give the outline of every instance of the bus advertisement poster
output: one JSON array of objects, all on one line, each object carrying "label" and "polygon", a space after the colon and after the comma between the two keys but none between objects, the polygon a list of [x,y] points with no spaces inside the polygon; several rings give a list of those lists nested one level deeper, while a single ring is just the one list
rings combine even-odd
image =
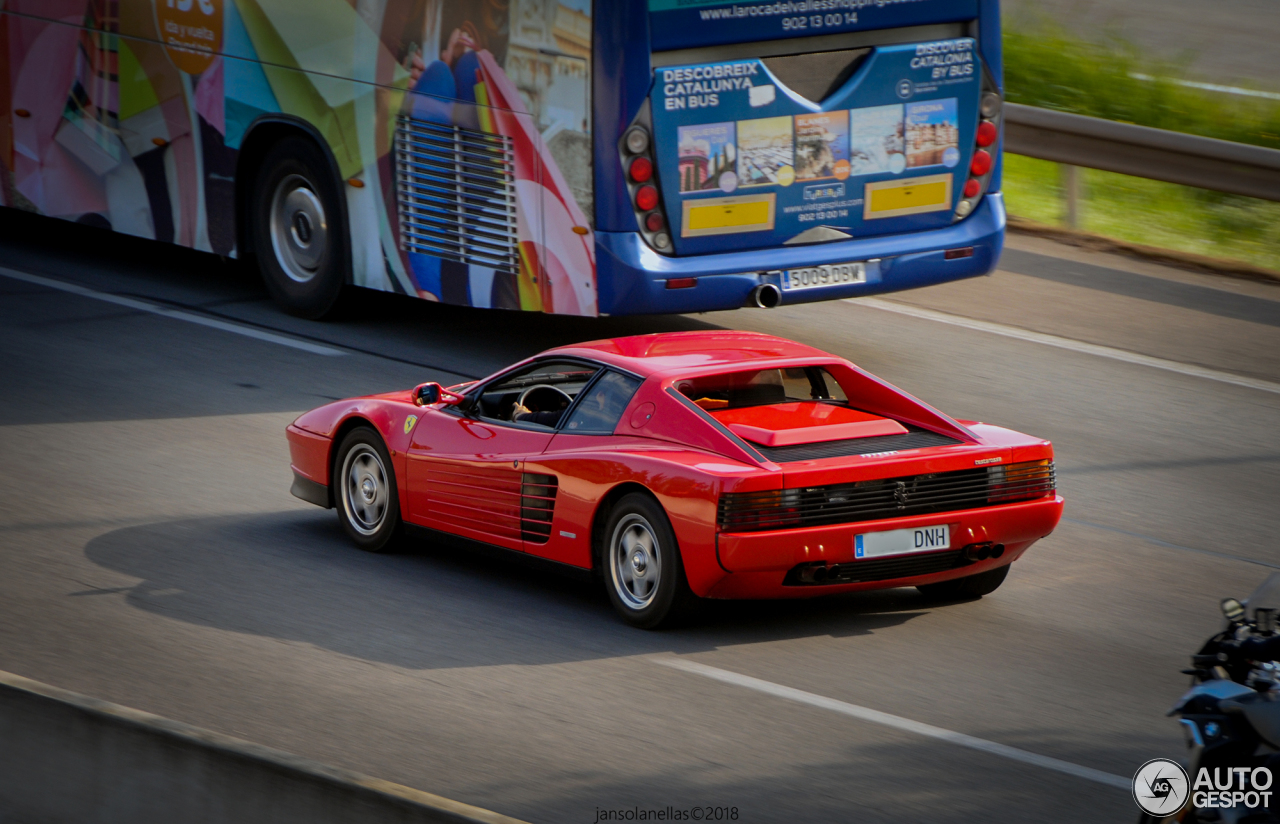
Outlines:
[{"label": "bus advertisement poster", "polygon": [[[821,102],[808,101],[785,86],[760,59],[658,69],[652,101],[660,177],[681,182],[665,191],[669,211],[684,229],[675,240],[680,254],[716,252],[731,242],[735,248],[765,248],[785,242],[817,226],[833,227],[853,237],[940,227],[950,224],[960,184],[949,178],[969,162],[977,123],[980,86],[972,38],[878,48],[846,85]],[[863,209],[867,192],[940,174],[946,176],[935,203],[912,211]],[[705,194],[716,193],[725,216],[762,209],[762,197],[772,197],[776,216],[746,228],[726,216],[722,232],[706,225]],[[937,56],[941,54],[947,70],[939,74]],[[839,185],[811,185],[823,180]]]}]

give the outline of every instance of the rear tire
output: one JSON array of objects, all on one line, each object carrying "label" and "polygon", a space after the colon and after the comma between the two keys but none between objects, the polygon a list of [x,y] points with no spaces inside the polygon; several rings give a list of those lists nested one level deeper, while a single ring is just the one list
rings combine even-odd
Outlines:
[{"label": "rear tire", "polygon": [[332,492],[341,525],[350,539],[362,550],[378,553],[391,552],[397,547],[395,541],[401,530],[401,522],[397,488],[392,462],[380,436],[371,428],[361,426],[348,433],[341,442],[335,454]]},{"label": "rear tire", "polygon": [[322,151],[309,139],[292,135],[277,142],[265,155],[256,180],[250,211],[252,245],[264,282],[274,301],[289,314],[316,320],[332,314],[347,282],[350,265],[347,238],[341,208],[341,190]]},{"label": "rear tire", "polygon": [[688,617],[697,599],[689,588],[675,534],[663,509],[653,498],[641,493],[632,493],[623,497],[610,511],[604,534],[601,558],[605,588],[612,604],[622,619],[636,628],[649,629],[673,626]]},{"label": "rear tire", "polygon": [[1011,564],[1004,565],[972,576],[937,583],[917,586],[918,591],[923,595],[933,600],[963,600],[980,598],[995,591],[1006,579]]}]

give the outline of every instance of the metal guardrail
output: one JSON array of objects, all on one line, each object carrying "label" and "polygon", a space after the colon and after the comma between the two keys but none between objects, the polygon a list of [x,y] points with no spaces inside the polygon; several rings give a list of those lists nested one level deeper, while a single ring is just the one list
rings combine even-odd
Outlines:
[{"label": "metal guardrail", "polygon": [[1280,150],[1196,136],[1006,102],[1004,108],[1005,152],[1078,166],[1280,202]]}]

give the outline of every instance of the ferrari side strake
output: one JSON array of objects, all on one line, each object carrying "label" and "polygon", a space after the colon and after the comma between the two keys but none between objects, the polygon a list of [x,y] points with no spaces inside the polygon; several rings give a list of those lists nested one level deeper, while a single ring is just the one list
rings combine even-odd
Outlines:
[{"label": "ferrari side strake", "polygon": [[287,428],[296,497],[337,510],[343,530],[362,550],[386,551],[407,525],[446,533],[597,573],[618,613],[633,626],[652,628],[679,618],[700,598],[786,598],[905,586],[942,599],[982,597],[999,587],[1015,559],[1054,529],[1062,513],[1050,442],[991,425],[957,421],[841,358],[791,341],[761,334],[720,331],[658,334],[592,342],[549,350],[483,380],[446,388],[430,383],[408,390],[330,403],[303,415]]}]

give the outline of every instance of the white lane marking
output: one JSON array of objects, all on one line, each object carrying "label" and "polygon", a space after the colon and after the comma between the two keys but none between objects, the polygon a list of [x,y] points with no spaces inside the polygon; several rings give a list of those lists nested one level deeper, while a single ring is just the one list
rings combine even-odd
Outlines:
[{"label": "white lane marking", "polygon": [[1141,73],[1132,72],[1128,75],[1134,79],[1146,82],[1154,82],[1160,80],[1185,87],[1267,99],[1280,100],[1280,93],[1270,92],[1246,88],[1172,78],[1160,78]]},{"label": "white lane marking", "polygon": [[658,656],[653,661],[669,667],[788,700],[835,712],[869,722],[916,734],[1095,782],[1118,789],[1129,791],[1133,782],[1128,778],[938,727],[857,705],[837,700],[681,658]]},{"label": "white lane marking", "polygon": [[852,304],[1021,340],[1163,370],[1185,375],[1273,393],[1280,394],[1280,383],[1238,375],[1222,371],[1136,353],[1114,348],[979,320],[975,320],[933,310],[895,303],[875,298],[852,298],[845,301]]},{"label": "white lane marking", "polygon": [[325,356],[340,356],[348,354],[341,350],[234,323],[189,312],[174,309],[136,299],[98,291],[67,282],[0,267],[0,275],[33,284],[173,319],[213,328],[251,338]]}]

